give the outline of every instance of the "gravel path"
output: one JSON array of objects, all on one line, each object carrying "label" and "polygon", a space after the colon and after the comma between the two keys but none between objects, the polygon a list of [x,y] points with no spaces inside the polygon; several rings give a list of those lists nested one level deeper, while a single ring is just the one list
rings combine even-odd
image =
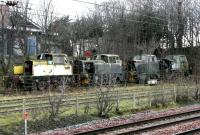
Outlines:
[{"label": "gravel path", "polygon": [[[186,112],[191,110],[200,109],[200,106],[198,105],[193,105],[195,106],[184,107],[171,109],[163,111],[158,112],[154,111],[148,111],[142,112],[135,114],[123,117],[118,117],[109,119],[94,121],[87,123],[82,124],[64,128],[52,130],[40,133],[32,134],[30,135],[71,135],[76,133],[80,133],[84,131],[88,131],[101,128],[110,127],[116,125],[127,123],[135,122],[151,118],[153,118],[170,115],[170,114],[174,114],[182,112]],[[195,121],[190,124],[186,127],[179,127],[179,125],[178,125],[171,127],[172,129],[169,129],[169,132],[167,132],[168,130],[168,128],[164,129],[167,131],[163,132],[167,134],[167,135],[174,134],[175,131],[176,129],[176,131],[180,129],[188,129],[195,128],[195,125],[199,125],[200,127],[200,121]],[[160,134],[164,135],[161,133],[160,132],[164,130],[162,129],[163,130],[158,130],[151,133],[144,133],[144,135],[155,135]],[[190,125],[194,125],[194,127],[192,126]],[[197,122],[197,124],[194,123]],[[174,130],[172,130],[173,129],[174,127]]]}]

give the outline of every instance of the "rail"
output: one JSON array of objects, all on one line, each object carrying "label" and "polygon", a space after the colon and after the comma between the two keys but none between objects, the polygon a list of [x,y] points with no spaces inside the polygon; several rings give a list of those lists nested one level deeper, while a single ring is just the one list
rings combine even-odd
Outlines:
[{"label": "rail", "polygon": [[191,135],[196,133],[200,133],[200,128],[196,128],[194,129],[189,130],[182,132],[175,134],[177,135]]},{"label": "rail", "polygon": [[194,120],[199,119],[200,119],[200,108],[198,108],[196,109],[179,113],[172,114],[164,116],[158,116],[146,119],[128,123],[116,125],[108,127],[96,129],[79,133],[77,133],[83,135],[88,134],[86,135],[93,134],[97,134],[101,133],[108,134],[116,133],[116,131],[118,135],[133,134],[137,134],[143,132],[149,131],[154,129],[161,128],[176,124]]}]

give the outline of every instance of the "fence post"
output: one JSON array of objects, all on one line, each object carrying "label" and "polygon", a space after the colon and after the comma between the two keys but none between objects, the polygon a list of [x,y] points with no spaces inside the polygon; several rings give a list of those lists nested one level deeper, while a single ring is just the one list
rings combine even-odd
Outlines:
[{"label": "fence post", "polygon": [[[89,102],[86,102],[84,110],[84,113],[87,114],[89,113],[90,105],[89,107]],[[89,95],[89,90],[91,89],[91,85],[90,82],[88,88],[86,92],[86,96],[88,99]]]},{"label": "fence post", "polygon": [[197,99],[199,99],[199,93],[200,95],[199,90],[198,86],[197,85]]},{"label": "fence post", "polygon": [[119,111],[119,105],[120,101],[119,92],[117,89],[117,105],[116,110]]},{"label": "fence post", "polygon": [[24,116],[27,115],[26,109],[25,106],[25,99],[23,99],[23,118],[25,123],[24,124],[24,135],[27,135],[27,118]]},{"label": "fence post", "polygon": [[163,89],[162,93],[161,91],[162,97],[162,104],[165,104],[165,90]]},{"label": "fence post", "polygon": [[189,92],[189,87],[187,87],[187,100],[189,101],[190,96],[189,98],[190,95]]},{"label": "fence post", "polygon": [[133,110],[135,107],[135,95],[134,93],[132,98],[133,102]]},{"label": "fence post", "polygon": [[149,107],[151,107],[151,94],[152,93],[148,92],[148,95]]},{"label": "fence post", "polygon": [[128,77],[128,73],[127,72],[123,73],[125,74],[124,80],[124,84],[126,88],[127,87]]},{"label": "fence post", "polygon": [[137,100],[137,104],[135,105],[140,105],[140,97],[141,99],[140,94],[139,92],[138,94],[137,97],[138,95]]},{"label": "fence post", "polygon": [[174,84],[174,100],[176,103],[177,94],[176,90],[176,86]]},{"label": "fence post", "polygon": [[78,115],[79,111],[79,105],[78,100],[78,96],[76,96],[76,115]]}]

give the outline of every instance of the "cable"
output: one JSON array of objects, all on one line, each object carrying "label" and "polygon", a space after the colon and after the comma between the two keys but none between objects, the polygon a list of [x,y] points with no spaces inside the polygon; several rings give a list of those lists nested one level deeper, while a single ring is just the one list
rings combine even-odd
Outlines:
[{"label": "cable", "polygon": [[[147,22],[145,21],[141,21],[130,19],[125,19],[125,21],[133,22],[138,23],[144,23],[151,24],[164,26],[168,26],[169,25],[165,25],[156,23]],[[32,13],[28,13],[29,17],[30,15],[33,16],[39,16],[44,17],[47,15],[36,14]],[[121,21],[123,18],[113,18]],[[49,16],[51,16],[50,14]]]},{"label": "cable", "polygon": [[[28,8],[29,11],[34,11],[37,12],[35,11],[42,12],[46,12],[44,10],[36,9]],[[66,16],[66,14],[55,12],[54,13],[54,14],[59,15]],[[23,2],[18,2],[22,4],[22,7],[24,3],[25,4],[27,4]],[[34,4],[29,2],[29,4],[34,5],[36,4]],[[17,8],[19,8],[17,9],[23,8],[19,6],[20,7],[15,7]]]},{"label": "cable", "polygon": [[[142,21],[130,19],[125,19],[127,18],[123,19],[125,18],[115,18],[117,17],[113,18],[119,21],[119,22],[123,20],[124,19],[126,21],[137,23],[150,24],[164,26],[168,26],[170,25],[155,23],[146,21]],[[39,14],[28,13],[29,17],[30,15],[34,16],[32,15],[38,16],[42,16],[43,17],[47,15],[43,15]],[[176,23],[174,24],[180,24],[178,23],[174,22],[170,24]],[[79,0],[72,0],[75,1],[81,1]],[[85,2],[88,3],[92,3],[90,2]],[[43,10],[38,10],[40,11],[41,11]],[[37,10],[33,10],[36,11],[37,11]],[[94,4],[93,2],[92,4]],[[104,17],[103,15],[102,17]]]},{"label": "cable", "polygon": [[[115,18],[117,17],[113,18],[119,21],[122,21],[124,19],[124,21],[127,21],[137,23],[150,24],[164,26],[168,26],[170,25],[156,23],[146,21],[142,21],[130,19],[123,18]],[[46,15],[41,15],[37,14],[27,13],[30,15],[43,16],[43,17]],[[175,24],[177,24],[176,22]],[[76,19],[75,18],[75,20],[76,20]],[[173,24],[173,23],[172,22],[172,24]]]},{"label": "cable", "polygon": [[[80,0],[71,0],[74,1],[83,3],[95,5],[103,7],[107,7],[107,6],[101,4],[91,3],[93,2],[88,2]],[[166,22],[168,21],[163,19],[162,19],[158,17],[156,17],[145,15],[141,15],[144,16],[154,19],[160,20]],[[40,12],[44,12],[46,11],[35,9],[28,9],[33,11],[37,12],[36,11]],[[54,14],[65,16],[67,15],[62,13],[57,13],[55,12]],[[119,8],[114,7],[116,8],[112,7],[108,7],[113,9],[118,9],[122,10],[123,9]],[[123,10],[130,11],[132,12],[132,10],[125,9]],[[177,23],[175,24],[179,24],[186,25],[182,23]],[[41,16],[40,14],[39,16]]]},{"label": "cable", "polygon": [[[83,3],[90,4],[102,7],[105,7],[107,8],[109,7],[108,6],[106,6],[101,4],[91,3],[93,2],[88,2],[80,0],[71,0],[74,1]],[[154,17],[146,15],[141,15],[144,16],[151,18],[157,19],[162,21],[166,21],[166,20],[156,17]],[[111,7],[108,8],[116,9],[122,10],[122,8],[114,7],[116,8],[112,7]],[[128,11],[133,12],[133,10],[123,9],[124,10]]]},{"label": "cable", "polygon": [[[86,2],[81,0],[71,0],[73,1],[89,4],[101,6],[106,7],[108,6],[103,5],[90,2]],[[151,23],[142,21],[126,19],[128,21],[138,23],[148,23],[150,24],[161,25],[156,23]],[[166,22],[167,22],[169,21],[156,17],[154,17],[146,15],[142,15],[142,16],[146,16],[147,17],[152,18]],[[39,14],[41,15],[33,13],[29,13],[27,14],[38,16],[43,16],[43,17],[47,15],[43,15]],[[31,10],[37,12],[35,11],[41,12],[45,12],[42,10],[29,9]],[[56,14],[64,16],[67,16],[65,14],[59,13],[54,13]],[[185,25],[185,24],[177,22],[172,22],[177,25],[178,24],[180,24]],[[120,8],[116,8],[110,7],[114,9],[118,9],[123,10]],[[125,10],[129,11],[133,11],[131,10],[129,10],[125,9]],[[169,25],[164,25],[167,26]],[[120,17],[119,19],[121,19]]]}]

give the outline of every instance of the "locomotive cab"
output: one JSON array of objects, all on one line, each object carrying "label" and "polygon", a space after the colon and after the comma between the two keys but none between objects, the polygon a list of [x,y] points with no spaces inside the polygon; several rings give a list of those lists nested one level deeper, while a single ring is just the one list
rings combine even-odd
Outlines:
[{"label": "locomotive cab", "polygon": [[124,80],[123,76],[122,67],[122,59],[121,61],[119,55],[113,54],[98,54],[93,57],[94,65],[95,69],[95,73],[96,79],[95,78],[96,83],[98,83],[102,81],[100,80],[104,80],[105,83],[108,83],[109,77],[111,81],[115,83],[115,82],[118,83],[123,81]]},{"label": "locomotive cab", "polygon": [[179,72],[187,73],[189,70],[189,65],[187,59],[185,55],[169,55],[165,57],[167,58],[165,59],[168,59],[172,61],[171,67],[172,71]]},{"label": "locomotive cab", "polygon": [[31,61],[25,61],[24,66],[24,75],[32,75],[32,68],[33,62]]},{"label": "locomotive cab", "polygon": [[38,54],[37,60],[45,60],[49,63],[47,64],[58,64],[56,65],[60,64],[65,65],[66,64],[70,64],[70,62],[68,56],[65,54],[55,54],[43,53],[39,55]]},{"label": "locomotive cab", "polygon": [[138,78],[140,84],[148,84],[153,85],[158,83],[158,79],[160,78],[159,67],[159,62],[156,57],[155,55],[143,54],[141,55],[136,55],[133,59],[133,60],[135,64],[136,69]]},{"label": "locomotive cab", "polygon": [[43,53],[39,55],[38,54],[37,60],[31,60],[25,61],[24,66],[24,78],[23,76],[24,86],[27,88],[31,88],[33,83],[35,82],[37,86],[37,89],[39,89],[39,85],[47,84],[48,79],[49,80],[53,83],[64,78],[68,78],[65,80],[70,80],[73,73],[72,70],[72,66],[66,54],[55,54]]},{"label": "locomotive cab", "polygon": [[76,60],[74,61],[73,74],[74,72],[76,82],[78,82],[80,78],[80,83],[83,84],[88,84],[93,80],[93,76],[95,72],[95,70],[94,63],[92,61],[82,60]]},{"label": "locomotive cab", "polygon": [[138,82],[137,74],[135,64],[135,62],[131,60],[129,60],[128,62],[127,60],[126,67],[126,71],[127,75],[126,73],[126,78],[128,82]]}]

